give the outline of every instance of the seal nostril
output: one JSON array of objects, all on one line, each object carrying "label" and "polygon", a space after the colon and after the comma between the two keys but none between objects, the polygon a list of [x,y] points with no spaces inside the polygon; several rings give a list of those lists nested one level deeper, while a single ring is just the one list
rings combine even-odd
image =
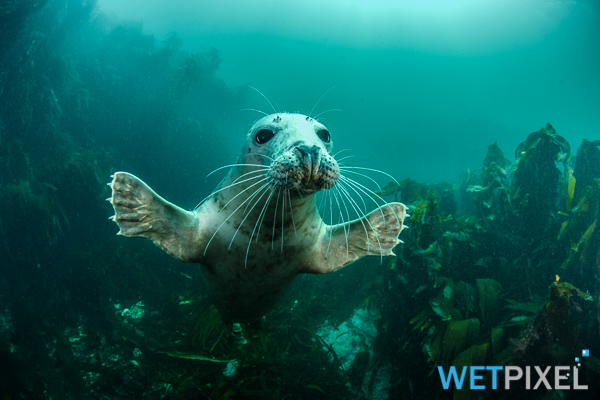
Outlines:
[{"label": "seal nostril", "polygon": [[316,145],[313,145],[311,149],[311,152],[313,156],[317,156],[320,152],[320,147]]},{"label": "seal nostril", "polygon": [[309,156],[307,155],[316,156],[320,153],[320,147],[316,145],[310,146],[310,147],[306,145],[299,145],[301,146],[296,146],[294,150],[300,155],[301,155],[303,158]]},{"label": "seal nostril", "polygon": [[308,146],[304,145],[299,145],[301,146],[297,146],[295,149],[302,157],[306,157],[310,152],[311,150]]}]

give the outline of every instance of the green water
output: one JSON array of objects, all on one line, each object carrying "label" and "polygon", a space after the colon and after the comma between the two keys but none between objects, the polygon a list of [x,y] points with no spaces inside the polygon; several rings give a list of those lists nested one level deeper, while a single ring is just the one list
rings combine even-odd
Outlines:
[{"label": "green water", "polygon": [[[482,398],[487,399],[586,399],[599,397],[600,187],[600,7],[597,1],[407,1],[224,1],[10,0],[0,3],[0,399],[422,399]],[[210,172],[235,161],[252,122],[273,110],[319,114],[342,157],[353,155],[348,164],[377,169],[355,178],[384,197],[352,193],[357,208],[373,209],[385,201],[403,201],[410,214],[393,257],[366,257],[332,274],[299,276],[262,321],[230,327],[210,299],[200,266],[177,261],[146,240],[117,237],[107,183],[116,171],[133,172],[171,202],[190,210],[220,182],[227,169]],[[527,390],[522,382],[507,390],[444,389],[437,367],[486,366],[576,366],[580,383],[588,390]],[[344,215],[330,202],[334,219]],[[477,383],[492,385],[489,374]],[[247,343],[240,346],[239,327]]]},{"label": "green water", "polygon": [[[360,149],[360,154],[396,176],[431,181],[450,180],[482,160],[484,147],[497,140],[502,148],[513,149],[522,140],[522,136],[551,122],[570,142],[579,143],[583,137],[593,135],[600,123],[600,74],[600,31],[598,2],[526,0],[494,1],[468,0],[390,1],[336,0],[211,2],[178,0],[165,5],[159,2],[103,0],[99,2],[100,8],[141,23],[144,31],[161,40],[170,32],[177,31],[183,39],[183,47],[192,51],[214,46],[219,49],[222,61],[216,74],[231,86],[250,84],[262,91],[283,110],[307,113],[326,90],[336,86],[319,105],[317,112],[333,108],[344,110],[323,115],[324,121],[334,133],[337,148]],[[249,99],[250,106],[269,112],[270,108],[260,96],[252,95]]]}]

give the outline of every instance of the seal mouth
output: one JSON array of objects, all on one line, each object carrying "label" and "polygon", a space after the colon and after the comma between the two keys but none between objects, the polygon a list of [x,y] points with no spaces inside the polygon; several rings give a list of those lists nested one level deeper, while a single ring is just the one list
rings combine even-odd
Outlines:
[{"label": "seal mouth", "polygon": [[297,146],[283,154],[272,162],[268,174],[272,181],[273,188],[296,189],[305,194],[315,193],[323,189],[330,189],[335,185],[340,175],[338,163],[333,157],[319,147],[315,145],[311,147],[305,145]]}]

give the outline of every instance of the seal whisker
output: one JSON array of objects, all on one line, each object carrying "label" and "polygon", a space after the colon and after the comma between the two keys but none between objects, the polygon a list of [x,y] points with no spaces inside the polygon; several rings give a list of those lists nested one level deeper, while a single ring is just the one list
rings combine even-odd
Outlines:
[{"label": "seal whisker", "polygon": [[229,164],[231,165],[226,165],[218,168],[209,173],[206,177],[208,177],[212,175],[214,173],[222,169],[227,168],[243,166],[252,166],[261,167],[265,170],[267,170],[271,168],[262,164]]},{"label": "seal whisker", "polygon": [[[312,113],[316,107],[325,96],[332,90],[337,86],[334,85],[324,92],[314,105],[308,114],[308,118],[310,118]],[[314,117],[315,119],[317,118],[315,117]]]},{"label": "seal whisker", "polygon": [[349,252],[348,239],[350,226],[346,226],[346,221],[344,220],[343,211],[341,207],[338,194],[335,191],[331,192],[335,195],[335,199],[337,204],[340,211],[339,216],[342,226],[344,230],[344,234],[346,242],[346,262],[349,258]]},{"label": "seal whisker", "polygon": [[356,157],[356,155],[348,155],[343,157],[339,159],[337,159],[337,161],[338,163],[346,159]]},{"label": "seal whisker", "polygon": [[349,167],[361,165],[360,162],[362,161],[359,159],[363,159],[362,162],[364,162],[364,156],[352,155],[354,156],[350,159],[345,159],[345,160],[338,163],[339,167]]},{"label": "seal whisker", "polygon": [[[271,190],[270,194],[265,203],[258,218],[250,237],[246,252],[245,259],[244,268],[247,269],[247,263],[250,246],[251,246],[254,233],[258,226],[259,230],[256,234],[258,242],[258,238],[260,229],[260,225],[262,221],[262,218],[274,192],[274,188],[270,188]],[[264,195],[266,192],[266,190],[255,204],[256,205]]]},{"label": "seal whisker", "polygon": [[277,110],[277,114],[281,113],[281,110],[276,101],[273,101],[274,104]]},{"label": "seal whisker", "polygon": [[[259,192],[261,192],[265,187],[267,190],[264,190],[254,203],[248,212],[244,217],[238,226],[232,238],[228,247],[228,250],[230,250],[234,240],[241,227],[244,223],[253,210],[267,192],[269,186],[271,182],[267,182],[253,193],[250,199],[257,197]],[[246,205],[246,207],[253,201],[251,201]],[[252,237],[251,235],[250,240],[251,242]]]},{"label": "seal whisker", "polygon": [[[274,244],[275,228],[277,215],[277,211],[279,200],[280,195],[281,191],[281,186],[278,190],[277,201],[276,199],[273,221],[272,240],[272,251],[274,248]],[[283,231],[282,234],[283,236]]]},{"label": "seal whisker", "polygon": [[[216,193],[217,193],[243,183],[249,181],[256,179],[261,178],[261,176],[255,176],[257,177],[252,177],[236,183],[235,182],[222,188],[215,190],[210,194],[203,199],[195,206],[194,210],[197,210],[202,204]],[[263,171],[259,171],[257,172],[261,172]],[[239,179],[238,177],[236,180]],[[246,175],[248,174],[243,174]]]},{"label": "seal whisker", "polygon": [[380,173],[385,175],[391,178],[395,183],[399,185],[399,182],[391,175],[385,172],[375,169],[363,167],[359,167],[343,166],[338,167],[341,169],[356,169],[367,170]]},{"label": "seal whisker", "polygon": [[333,155],[332,157],[334,158],[339,154],[346,151],[350,151],[352,149],[346,148],[348,149],[344,149],[340,150]]},{"label": "seal whisker", "polygon": [[368,234],[367,228],[362,219],[366,219],[366,214],[362,212],[354,200],[348,192],[344,184],[340,182],[339,185],[340,192],[350,201],[351,208],[352,207],[358,216],[361,223],[364,229],[367,240],[367,254],[370,249],[370,240]]},{"label": "seal whisker", "polygon": [[282,215],[281,220],[282,218],[281,227],[281,253],[283,253],[284,237],[284,231],[285,211],[285,204],[286,190],[283,191],[282,208]]},{"label": "seal whisker", "polygon": [[[361,191],[372,199],[377,206],[379,207],[379,204],[375,201],[374,201],[373,196],[375,196],[382,201],[385,206],[389,203],[385,200],[379,195],[363,185],[347,177],[343,177],[341,176],[339,177],[345,179],[349,182],[359,187],[359,189],[362,188]],[[394,207],[389,207],[392,212],[396,218],[397,222],[401,223],[400,219],[393,208]],[[382,216],[383,214],[383,210],[381,210],[382,212]],[[368,193],[370,192],[371,194]]]},{"label": "seal whisker", "polygon": [[[194,206],[194,210],[196,210],[207,200],[211,198],[213,194],[218,193],[231,188],[233,187],[252,180],[260,178],[260,176],[253,176],[255,177],[245,179],[236,183],[237,180],[241,178],[242,177],[240,176],[231,184],[213,191],[213,192],[201,200],[195,208]],[[250,174],[254,172],[263,172],[261,171],[251,171],[241,176],[243,176]]]},{"label": "seal whisker", "polygon": [[263,179],[254,183],[245,189],[241,191],[233,197],[220,209],[218,213],[220,213],[234,200],[248,190],[257,185],[269,179],[268,177],[264,177]]},{"label": "seal whisker", "polygon": [[343,112],[343,110],[341,109],[331,109],[324,111],[320,113],[313,117],[313,119],[317,119],[319,116],[332,111],[338,111]]},{"label": "seal whisker", "polygon": [[[225,188],[233,186],[239,179],[241,179],[246,176],[253,174],[265,172],[265,170],[254,170],[256,171],[251,171],[243,174],[236,178],[232,183]],[[256,176],[258,177],[249,178],[241,182],[244,182],[250,179],[255,179],[261,176]],[[212,192],[215,193],[216,193],[216,191]],[[218,189],[221,190],[222,188]]]},{"label": "seal whisker", "polygon": [[330,227],[329,231],[330,235],[329,236],[329,240],[327,250],[325,254],[325,258],[326,257],[329,251],[331,244],[332,240],[333,228],[333,221],[332,202],[332,197],[330,194],[329,198],[330,210]]},{"label": "seal whisker", "polygon": [[[248,155],[256,155],[267,158],[268,159],[272,161],[276,160],[275,159],[269,156],[263,154],[252,152],[254,153],[248,153]],[[270,168],[269,166],[268,168]]]},{"label": "seal whisker", "polygon": [[[246,214],[246,212],[248,209],[250,203],[248,203],[245,208],[243,214]],[[273,179],[267,176],[266,179],[270,179],[270,182],[269,180],[268,184],[272,184],[273,183]],[[248,211],[248,215],[250,213],[251,209]],[[260,190],[263,188],[261,187],[259,190]]]},{"label": "seal whisker", "polygon": [[241,111],[253,111],[258,112],[266,116],[270,115],[262,111],[257,109],[247,108],[245,109],[241,109]]},{"label": "seal whisker", "polygon": [[[251,212],[254,205],[248,210],[249,205],[250,207],[251,202],[247,203],[245,208],[244,209],[242,213],[245,217],[244,219],[247,218],[247,217],[250,213]],[[257,189],[253,194],[258,192],[258,190],[262,190],[264,188],[266,184]]]},{"label": "seal whisker", "polygon": [[349,210],[347,206],[346,201],[342,195],[342,194],[339,187],[334,187],[334,190],[336,190],[343,205],[346,212],[347,221],[350,222],[351,220],[351,216]]},{"label": "seal whisker", "polygon": [[322,215],[322,210],[325,200],[329,194],[329,191],[323,191],[321,197],[317,210],[319,213],[319,215]]},{"label": "seal whisker", "polygon": [[[373,232],[378,243],[380,251],[380,261],[382,264],[383,260],[383,251],[379,237],[376,231],[369,220],[366,214],[359,220],[361,221],[365,220]],[[348,195],[348,199],[353,203],[355,202],[353,198],[352,197]],[[369,239],[368,232],[366,232],[367,241],[369,242]]]},{"label": "seal whisker", "polygon": [[[275,191],[275,187],[271,187],[271,192],[269,196],[265,202],[265,204],[257,221],[258,226],[258,230],[256,234],[256,242],[258,242],[258,239],[260,232],[261,227],[263,222],[266,215],[266,210],[268,207]],[[253,238],[251,237],[250,241]]]},{"label": "seal whisker", "polygon": [[[346,186],[349,188],[350,188],[356,193],[363,204],[363,208],[364,210],[363,215],[366,215],[367,213],[367,208],[366,203],[364,199],[356,189],[348,184],[348,182],[346,182]],[[345,181],[342,179],[342,176],[340,176],[340,180],[339,183],[341,183]],[[377,206],[380,206],[378,205],[380,204],[376,203]],[[343,177],[346,179],[347,179],[347,177]]]},{"label": "seal whisker", "polygon": [[[363,188],[367,189],[365,187],[354,180],[350,179],[352,178],[344,177],[340,176],[340,179],[349,185],[349,187],[353,189],[359,196],[363,201],[364,203],[364,200],[357,191],[356,189],[360,190],[363,194],[367,195],[375,204],[378,209],[381,205],[371,196],[370,196],[368,192],[363,189]],[[383,218],[384,216],[383,209],[379,209],[382,215]],[[383,202],[383,204],[386,204],[385,200],[381,199]],[[373,193],[372,190],[371,193]]]},{"label": "seal whisker", "polygon": [[269,104],[272,108],[275,113],[279,113],[278,112],[273,105],[269,99],[260,91],[254,87],[250,85],[247,86],[259,93]]},{"label": "seal whisker", "polygon": [[341,224],[344,229],[345,234],[346,230],[344,225],[343,211],[341,207],[337,193],[334,191],[332,191],[332,197],[335,202],[335,205],[337,205],[338,213],[337,217],[338,224]]},{"label": "seal whisker", "polygon": [[292,221],[293,226],[294,228],[295,236],[297,236],[297,232],[294,219],[293,211],[293,207],[291,201],[291,197],[289,189],[287,189],[288,194],[288,198],[290,209],[290,213]]},{"label": "seal whisker", "polygon": [[[247,202],[252,200],[252,199],[260,189],[257,189],[253,194],[247,198],[223,221],[215,231],[208,242],[205,248],[203,255],[206,255],[206,252],[210,244],[223,225],[234,215],[235,215],[238,210]],[[238,194],[238,195],[251,188],[252,186],[251,186]],[[266,186],[270,184],[268,182],[261,187],[261,189]],[[233,199],[231,199],[226,205],[230,203]],[[261,182],[259,182],[253,185],[253,186],[257,184]],[[222,209],[218,212],[220,213]],[[267,179],[266,177],[265,180]],[[225,208],[224,206],[223,209]]]},{"label": "seal whisker", "polygon": [[365,174],[363,174],[359,172],[347,170],[344,172],[355,174],[366,178],[371,180],[378,188],[381,192],[382,189],[378,182],[372,178]]},{"label": "seal whisker", "polygon": [[325,220],[329,217],[330,213],[327,212],[327,205],[330,199],[331,193],[330,191],[327,191],[326,196],[324,196],[324,202],[321,206],[321,207],[323,210],[324,211],[319,211],[322,215],[322,219]]}]

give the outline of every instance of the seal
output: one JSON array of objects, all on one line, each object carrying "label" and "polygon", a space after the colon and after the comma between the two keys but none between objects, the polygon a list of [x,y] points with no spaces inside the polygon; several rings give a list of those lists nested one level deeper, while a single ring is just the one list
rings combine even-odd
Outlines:
[{"label": "seal", "polygon": [[[368,193],[363,185],[343,175],[344,168],[358,168],[340,166],[332,154],[333,144],[330,133],[324,125],[312,118],[302,114],[276,113],[258,120],[249,131],[236,163],[222,168],[230,168],[227,175],[211,194],[194,211],[187,211],[163,199],[138,177],[125,172],[116,172],[111,183],[112,197],[108,199],[116,212],[111,218],[120,227],[119,236],[148,238],[169,254],[185,262],[199,263],[210,290],[210,296],[226,321],[249,322],[263,317],[279,293],[300,273],[321,274],[333,272],[365,256],[388,256],[399,242],[398,237],[404,226],[406,207],[400,203],[385,203],[370,213],[363,213],[364,199],[354,200],[357,194],[363,196]],[[340,224],[333,224],[333,215],[327,225],[318,209],[315,194],[322,190],[327,191],[324,203],[338,204]],[[350,221],[350,210],[356,211],[360,217]]]}]

